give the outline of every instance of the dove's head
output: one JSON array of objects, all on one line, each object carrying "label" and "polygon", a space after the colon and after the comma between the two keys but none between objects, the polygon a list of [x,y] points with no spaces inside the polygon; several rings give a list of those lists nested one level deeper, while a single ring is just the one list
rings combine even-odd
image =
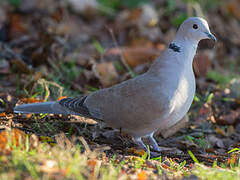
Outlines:
[{"label": "dove's head", "polygon": [[210,39],[214,41],[216,41],[216,39],[214,35],[210,32],[208,24],[206,20],[202,18],[198,17],[190,17],[184,21],[181,25],[177,33],[177,38],[182,38],[198,42],[203,39]]}]

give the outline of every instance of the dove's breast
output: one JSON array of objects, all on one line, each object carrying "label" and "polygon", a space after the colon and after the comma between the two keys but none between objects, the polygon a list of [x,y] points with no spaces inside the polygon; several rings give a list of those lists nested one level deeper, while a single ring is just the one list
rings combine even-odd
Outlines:
[{"label": "dove's breast", "polygon": [[[172,89],[172,91],[167,92],[170,97],[171,101],[170,106],[170,112],[168,117],[163,120],[161,120],[161,127],[159,128],[168,128],[174,125],[175,124],[184,117],[184,116],[188,111],[192,103],[194,96],[196,87],[195,86],[195,79],[194,74],[192,69],[188,69],[189,70],[182,72],[181,74],[177,74],[181,77],[179,79],[179,77],[174,80],[171,81],[176,85],[173,85],[177,87],[173,88],[169,88],[167,89]],[[169,86],[171,86],[172,85],[170,83]]]}]

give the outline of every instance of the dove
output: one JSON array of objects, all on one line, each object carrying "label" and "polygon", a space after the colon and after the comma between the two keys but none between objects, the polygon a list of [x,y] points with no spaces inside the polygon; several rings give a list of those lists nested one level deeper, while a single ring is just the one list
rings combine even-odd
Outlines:
[{"label": "dove", "polygon": [[147,138],[152,151],[161,151],[154,137],[154,133],[158,130],[166,130],[182,119],[186,114],[190,108],[194,97],[196,87],[195,78],[192,65],[193,59],[195,55],[199,41],[203,39],[209,39],[216,41],[215,36],[210,32],[208,24],[205,19],[198,17],[189,17],[181,24],[174,39],[160,57],[155,60],[147,72],[108,88],[98,90],[88,95],[74,98],[67,98],[57,101],[19,105],[14,108],[14,113],[40,113],[63,114],[72,114],[81,116],[104,122],[109,126],[115,129],[119,129],[132,136],[133,140],[142,148],[147,152],[147,147],[142,140],[142,138]]}]

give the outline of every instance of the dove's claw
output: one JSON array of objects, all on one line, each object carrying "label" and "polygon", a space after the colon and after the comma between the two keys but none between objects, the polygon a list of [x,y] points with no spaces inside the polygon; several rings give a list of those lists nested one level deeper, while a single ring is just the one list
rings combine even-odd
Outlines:
[{"label": "dove's claw", "polygon": [[137,138],[134,138],[134,140],[140,148],[144,149],[145,152],[147,152],[147,147],[143,142],[141,138],[141,137]]},{"label": "dove's claw", "polygon": [[154,138],[153,135],[153,133],[149,135],[148,140],[149,138],[149,143],[151,147],[151,149],[155,150],[153,151],[161,152],[161,150],[158,145],[158,144]]}]

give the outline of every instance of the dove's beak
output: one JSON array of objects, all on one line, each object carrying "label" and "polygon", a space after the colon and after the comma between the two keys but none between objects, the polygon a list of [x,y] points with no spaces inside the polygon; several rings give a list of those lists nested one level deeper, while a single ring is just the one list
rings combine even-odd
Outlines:
[{"label": "dove's beak", "polygon": [[212,34],[208,32],[205,32],[205,33],[209,39],[213,40],[215,43],[217,41],[216,37]]}]

